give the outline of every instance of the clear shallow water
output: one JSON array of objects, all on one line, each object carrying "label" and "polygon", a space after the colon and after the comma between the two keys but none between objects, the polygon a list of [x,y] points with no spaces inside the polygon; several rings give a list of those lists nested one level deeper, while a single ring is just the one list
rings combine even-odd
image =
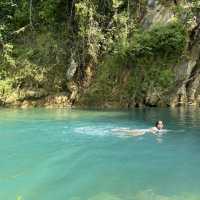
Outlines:
[{"label": "clear shallow water", "polygon": [[[5,200],[14,200],[18,199],[29,200],[142,200],[200,200],[200,113],[198,109],[169,109],[149,108],[147,109],[136,109],[132,111],[88,111],[57,109],[30,109],[26,110],[14,109],[1,109],[0,116],[0,199]],[[150,127],[158,119],[163,119],[166,124],[167,133],[160,137],[154,136],[150,134],[138,137],[131,137],[119,132],[112,132],[112,129],[121,128],[145,129]]]}]

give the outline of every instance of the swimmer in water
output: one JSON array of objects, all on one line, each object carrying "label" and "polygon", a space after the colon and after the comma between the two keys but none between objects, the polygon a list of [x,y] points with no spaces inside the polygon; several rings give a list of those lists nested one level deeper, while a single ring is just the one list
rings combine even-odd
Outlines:
[{"label": "swimmer in water", "polygon": [[148,130],[153,133],[157,133],[162,130],[164,126],[162,121],[160,120],[156,122],[154,127],[153,127]]},{"label": "swimmer in water", "polygon": [[154,127],[150,128],[146,131],[137,129],[131,130],[125,128],[121,129],[113,129],[113,131],[121,131],[126,132],[130,135],[135,136],[139,136],[143,135],[147,132],[149,132],[156,135],[159,135],[159,133],[163,128],[164,126],[162,121],[160,120],[156,122]]}]

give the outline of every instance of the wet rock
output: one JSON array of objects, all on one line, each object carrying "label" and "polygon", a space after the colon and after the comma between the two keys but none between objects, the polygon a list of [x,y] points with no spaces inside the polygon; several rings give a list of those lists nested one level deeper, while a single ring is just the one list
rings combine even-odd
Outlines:
[{"label": "wet rock", "polygon": [[69,90],[71,93],[69,96],[69,98],[72,104],[73,104],[77,97],[78,93],[79,89],[78,91],[78,87],[77,84],[73,81],[71,81],[67,83],[67,86]]},{"label": "wet rock", "polygon": [[48,95],[48,92],[44,89],[38,89],[34,90],[30,89],[21,89],[18,94],[18,98],[19,100],[32,99],[39,99],[44,97]]},{"label": "wet rock", "polygon": [[60,93],[62,94],[50,95],[48,96],[40,103],[46,107],[69,107],[71,106],[68,95],[66,94]]},{"label": "wet rock", "polygon": [[147,95],[146,96],[145,100],[145,104],[151,106],[156,106],[158,103],[160,99],[160,93],[162,92],[158,91],[149,91]]},{"label": "wet rock", "polygon": [[4,100],[2,106],[9,107],[19,107],[23,108],[36,107],[45,107],[52,108],[57,107],[62,108],[71,107],[71,103],[68,96],[69,96],[69,94],[64,92],[60,93],[44,96],[46,97],[38,98],[33,98],[21,99],[16,96],[13,95]]}]

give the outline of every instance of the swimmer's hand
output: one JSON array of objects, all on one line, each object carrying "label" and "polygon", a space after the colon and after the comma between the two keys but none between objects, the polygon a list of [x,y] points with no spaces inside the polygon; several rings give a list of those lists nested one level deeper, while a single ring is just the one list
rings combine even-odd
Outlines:
[{"label": "swimmer's hand", "polygon": [[157,136],[161,136],[163,133],[162,134],[160,129],[159,131],[156,127],[153,127],[149,129],[149,132]]},{"label": "swimmer's hand", "polygon": [[149,129],[149,132],[155,135],[159,134],[158,133],[158,131],[156,127],[153,127]]}]

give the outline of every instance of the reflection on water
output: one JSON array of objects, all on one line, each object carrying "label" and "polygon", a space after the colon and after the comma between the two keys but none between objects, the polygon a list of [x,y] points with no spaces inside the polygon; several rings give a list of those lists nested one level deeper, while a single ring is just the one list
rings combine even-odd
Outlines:
[{"label": "reflection on water", "polygon": [[[106,111],[84,110],[44,109],[40,109],[1,109],[0,116],[0,193],[0,199],[36,200],[123,200],[200,200],[200,194],[199,188],[200,184],[200,175],[199,171],[200,161],[200,130],[200,116],[199,109],[187,108],[165,109],[167,108],[156,108],[136,109],[132,111]],[[120,128],[146,130],[153,125],[159,119],[164,121],[167,132],[159,136],[148,133],[142,136],[135,137],[111,130]]]}]

